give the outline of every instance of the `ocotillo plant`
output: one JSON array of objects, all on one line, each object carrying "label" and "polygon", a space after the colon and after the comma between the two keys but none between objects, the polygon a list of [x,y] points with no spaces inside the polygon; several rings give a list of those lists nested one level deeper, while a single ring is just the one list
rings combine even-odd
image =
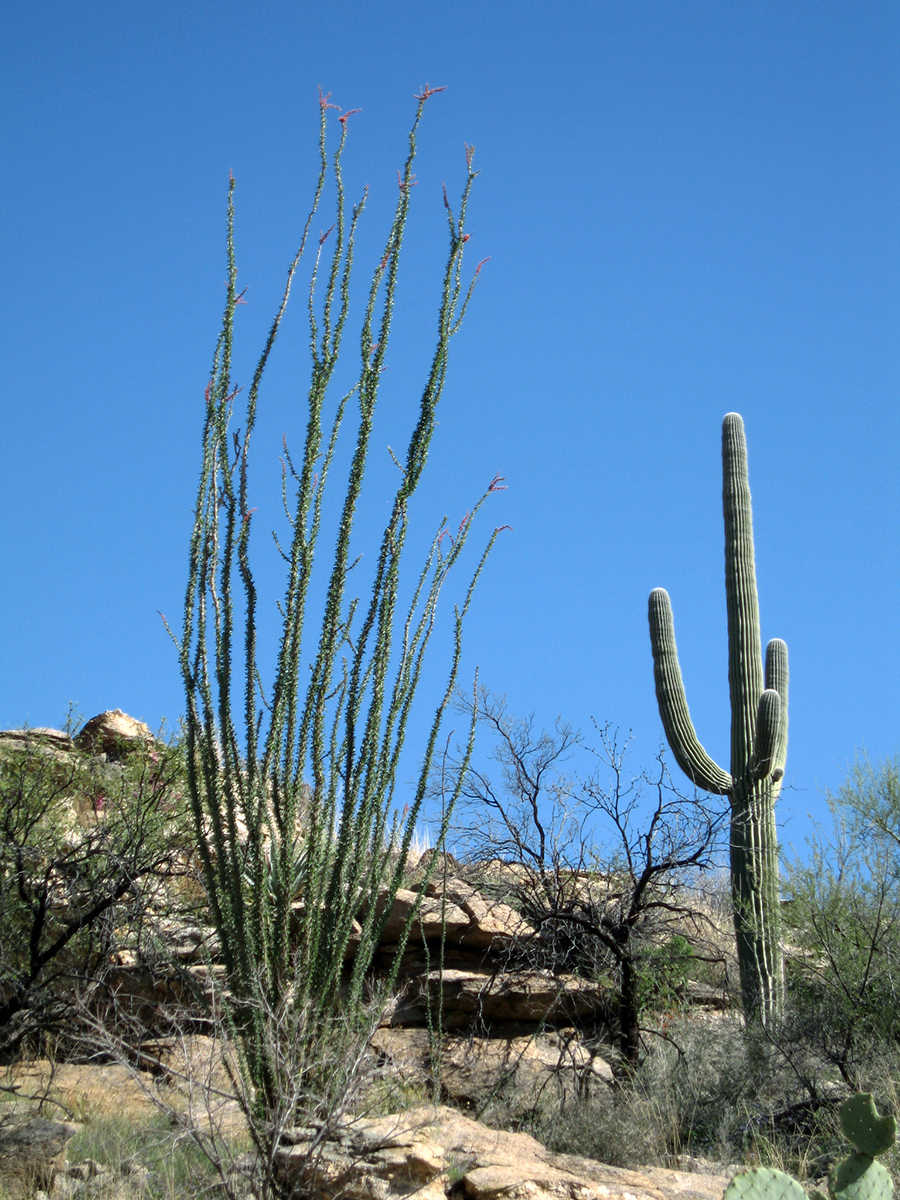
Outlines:
[{"label": "ocotillo plant", "polygon": [[[398,765],[442,586],[464,547],[478,507],[500,483],[496,478],[451,537],[436,535],[407,609],[400,609],[400,562],[408,527],[408,505],[422,477],[446,376],[450,338],[459,330],[474,284],[461,281],[467,205],[476,174],[466,147],[467,174],[457,215],[444,194],[451,243],[442,284],[436,288],[437,338],[405,459],[398,459],[399,481],[375,560],[373,588],[365,605],[348,597],[351,541],[394,310],[401,245],[413,192],[417,132],[425,103],[436,89],[425,88],[419,99],[392,224],[369,287],[360,336],[360,364],[355,384],[325,412],[348,315],[356,233],[366,196],[346,214],[341,166],[349,114],[340,115],[341,134],[333,157],[326,150],[327,96],[321,102],[320,167],[312,209],[247,396],[243,431],[228,431],[236,395],[231,365],[237,304],[232,179],[227,220],[228,281],[224,316],[206,392],[201,476],[192,537],[180,656],[187,701],[186,746],[189,786],[206,887],[226,966],[226,1022],[240,1043],[258,1128],[273,1129],[276,1108],[289,1122],[298,1115],[284,1107],[301,1090],[322,1104],[324,1082],[298,1070],[298,1043],[332,1027],[340,988],[342,1029],[363,1006],[364,984],[420,816],[441,719],[457,678],[462,621],[495,531],[455,614],[455,650],[403,819],[392,821]],[[318,242],[308,296],[311,370],[300,455],[285,452],[282,492],[291,541],[280,549],[288,576],[280,608],[283,621],[277,660],[267,676],[257,656],[257,589],[250,562],[251,507],[248,456],[261,380],[279,330],[294,277],[329,174],[335,191],[334,225]],[[355,397],[359,417],[330,566],[325,565],[322,613],[309,613],[310,584],[323,518],[323,499],[343,419]],[[358,942],[351,979],[343,978],[351,936]],[[386,887],[388,903],[366,903]]]},{"label": "ocotillo plant", "polygon": [[689,713],[676,648],[671,604],[665,589],[654,589],[649,598],[649,618],[657,699],[667,740],[678,764],[693,783],[704,790],[731,798],[731,887],[743,1005],[746,1018],[768,1024],[780,1013],[783,1002],[783,962],[780,935],[777,844],[774,808],[783,777],[787,746],[788,666],[786,644],[778,638],[769,642],[763,670],[745,434],[741,416],[732,412],[723,421],[723,500],[725,531],[726,588],[731,712],[731,770],[727,772],[712,760],[698,740]]}]

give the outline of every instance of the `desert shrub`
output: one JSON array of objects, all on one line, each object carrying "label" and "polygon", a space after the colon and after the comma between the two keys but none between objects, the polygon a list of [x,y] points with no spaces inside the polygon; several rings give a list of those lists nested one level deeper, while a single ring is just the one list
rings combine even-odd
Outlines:
[{"label": "desert shrub", "polygon": [[900,758],[875,766],[863,760],[857,763],[837,795],[828,797],[832,821],[831,830],[818,829],[811,841],[808,860],[792,864],[787,875],[786,930],[793,947],[788,972],[790,1009],[782,1040],[786,1048],[805,1044],[826,1079],[839,1077],[850,1091],[873,1090],[873,1066],[900,1048]]},{"label": "desert shrub", "polygon": [[666,1025],[665,1038],[655,1039],[638,1067],[607,1097],[538,1114],[529,1131],[558,1152],[575,1153],[629,1168],[650,1165],[718,1169],[745,1162],[777,1166],[805,1179],[819,1178],[843,1148],[836,1113],[843,1093],[814,1104],[786,1060],[760,1051],[758,1030],[747,1030],[736,1015],[703,1016],[684,1013]]},{"label": "desert shrub", "polygon": [[610,986],[610,1010],[607,1033],[628,1070],[640,1059],[653,1024],[643,1018],[653,1010],[677,1008],[684,1002],[687,981],[697,964],[722,958],[712,939],[716,927],[704,902],[703,872],[719,862],[722,813],[702,797],[683,794],[673,785],[662,751],[652,769],[631,771],[627,757],[628,744],[609,725],[596,728],[598,748],[590,753],[591,772],[570,775],[565,766],[577,750],[586,751],[582,737],[560,720],[553,732],[535,730],[532,718],[517,719],[508,712],[505,701],[482,690],[476,704],[462,696],[459,705],[493,734],[493,767],[445,762],[433,785],[438,793],[449,778],[461,784],[460,816],[455,833],[457,849],[469,859],[479,883],[515,907],[541,935],[512,947],[512,960],[560,973],[576,973]]},{"label": "desert shrub", "polygon": [[184,797],[184,771],[179,749],[158,743],[121,761],[48,749],[37,736],[0,755],[0,991],[0,1052],[8,1058],[29,1042],[36,1049],[47,1035],[58,1041],[71,1036],[79,992],[102,977],[120,943],[121,930],[128,927],[138,938],[146,916],[161,893],[164,878],[177,875],[179,854],[186,849],[189,825]]}]

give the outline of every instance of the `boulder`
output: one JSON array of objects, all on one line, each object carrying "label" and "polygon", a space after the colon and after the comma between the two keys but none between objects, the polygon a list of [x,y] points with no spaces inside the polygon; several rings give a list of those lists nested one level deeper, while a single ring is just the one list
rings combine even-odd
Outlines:
[{"label": "boulder", "polygon": [[521,1023],[551,1022],[560,1025],[568,1025],[574,1020],[605,1012],[608,1004],[606,991],[599,985],[573,975],[555,976],[547,971],[523,969],[508,973],[486,969],[445,968],[428,971],[421,983],[433,1012],[440,1003],[444,1028],[462,1028],[477,1022],[487,1024],[498,1021]]},{"label": "boulder", "polygon": [[34,727],[0,732],[0,744],[10,749],[22,749],[38,747],[65,754],[73,751],[74,746],[73,740],[64,732],[56,729],[41,727]]},{"label": "boulder", "polygon": [[720,1200],[729,1181],[726,1177],[655,1168],[637,1171],[607,1166],[587,1159],[553,1154],[528,1135],[495,1131],[448,1108],[428,1106],[387,1117],[347,1120],[332,1139],[310,1156],[309,1131],[297,1131],[296,1144],[285,1146],[279,1155],[278,1169],[285,1184],[324,1200],[400,1200],[415,1193],[417,1200],[442,1200],[449,1195],[474,1200],[502,1200],[526,1197],[530,1200]]},{"label": "boulder", "polygon": [[[473,924],[468,914],[449,900],[445,903],[438,899],[427,895],[421,898],[421,905],[410,931],[410,939],[438,941],[444,936],[448,941],[456,941]],[[413,908],[420,899],[419,893],[405,889],[397,890],[381,936],[381,945],[397,943]],[[377,913],[381,916],[387,903],[388,891],[384,888],[375,900]]]},{"label": "boulder", "polygon": [[63,731],[47,728],[25,728],[0,732],[0,761],[12,764],[30,762],[29,770],[36,766],[47,780],[52,780],[59,785],[64,785],[71,777],[76,756],[73,741]]},{"label": "boulder", "polygon": [[534,930],[519,913],[503,902],[486,897],[462,879],[452,878],[445,881],[433,877],[426,887],[426,895],[437,898],[444,896],[469,916],[469,925],[462,930],[457,940],[461,947],[472,949],[500,949],[515,941],[520,943],[532,940],[536,935]]},{"label": "boulder", "polygon": [[138,750],[152,747],[155,740],[148,725],[129,716],[118,708],[101,713],[90,719],[73,739],[74,744],[77,749],[99,755],[103,754],[114,760],[124,758]]},{"label": "boulder", "polygon": [[50,1191],[57,1175],[65,1164],[67,1143],[76,1131],[71,1125],[34,1116],[18,1116],[0,1124],[0,1188],[6,1200],[29,1200],[37,1190]]},{"label": "boulder", "polygon": [[[582,1044],[571,1031],[560,1033],[544,1031],[533,1036],[465,1037],[446,1035],[441,1039],[440,1090],[446,1100],[465,1105],[479,1105],[494,1097],[511,1116],[518,1116],[533,1108],[541,1096],[559,1101],[589,1094],[595,1097],[607,1093],[614,1079],[609,1064]],[[433,1038],[427,1029],[381,1028],[372,1038],[371,1045],[381,1060],[389,1078],[395,1078],[402,1087],[411,1087],[425,1095],[433,1085]]]}]

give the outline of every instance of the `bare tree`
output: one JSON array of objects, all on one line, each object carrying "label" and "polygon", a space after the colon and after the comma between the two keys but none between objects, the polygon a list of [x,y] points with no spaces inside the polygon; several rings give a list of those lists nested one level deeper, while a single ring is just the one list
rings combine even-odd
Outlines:
[{"label": "bare tree", "polygon": [[[455,832],[457,849],[472,863],[497,865],[490,875],[541,936],[535,943],[519,945],[518,953],[541,966],[614,981],[614,1011],[609,1032],[625,1063],[634,1065],[642,1053],[642,1015],[654,993],[675,973],[683,975],[688,959],[722,961],[708,942],[711,922],[700,899],[700,872],[718,863],[725,813],[703,794],[685,795],[674,786],[661,748],[653,767],[634,774],[625,767],[629,744],[610,725],[596,726],[599,748],[591,749],[571,726],[558,719],[553,732],[536,731],[533,717],[518,719],[508,712],[505,700],[481,690],[476,719],[494,735],[492,758],[500,773],[470,764],[463,780]],[[565,769],[578,752],[594,758],[592,771],[584,778]],[[461,696],[459,707],[471,714],[473,701]]]}]

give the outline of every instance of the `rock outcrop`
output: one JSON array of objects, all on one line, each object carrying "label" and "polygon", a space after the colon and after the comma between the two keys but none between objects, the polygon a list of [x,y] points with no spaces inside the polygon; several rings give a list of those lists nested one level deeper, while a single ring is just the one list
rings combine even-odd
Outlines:
[{"label": "rock outcrop", "polygon": [[[439,1076],[441,1095],[447,1100],[473,1109],[486,1110],[499,1104],[511,1117],[519,1117],[540,1102],[566,1103],[576,1099],[611,1097],[613,1078],[608,1062],[585,1046],[574,1030],[535,1032],[519,1036],[465,1037],[446,1034],[436,1043],[427,1028],[381,1028],[372,1037],[371,1047],[388,1076],[403,1087],[426,1096]],[[440,1045],[440,1063],[435,1063],[435,1046]]]},{"label": "rock outcrop", "polygon": [[16,1115],[0,1123],[0,1184],[5,1200],[28,1200],[39,1190],[49,1193],[58,1174],[65,1165],[67,1145],[75,1130],[71,1125],[37,1116]]},{"label": "rock outcrop", "polygon": [[129,716],[119,709],[113,709],[102,713],[90,719],[73,738],[74,746],[79,750],[95,754],[103,754],[112,760],[121,759],[138,750],[151,747],[155,739],[146,724]]},{"label": "rock outcrop", "polygon": [[417,1200],[443,1200],[448,1196],[477,1200],[501,1200],[525,1197],[534,1200],[720,1200],[729,1180],[724,1176],[699,1174],[656,1168],[635,1171],[607,1166],[587,1159],[553,1154],[528,1135],[494,1131],[446,1107],[423,1107],[392,1116],[348,1121],[336,1137],[310,1155],[309,1131],[296,1131],[295,1143],[282,1150],[277,1167],[285,1181],[324,1200],[400,1200],[415,1194]]}]

